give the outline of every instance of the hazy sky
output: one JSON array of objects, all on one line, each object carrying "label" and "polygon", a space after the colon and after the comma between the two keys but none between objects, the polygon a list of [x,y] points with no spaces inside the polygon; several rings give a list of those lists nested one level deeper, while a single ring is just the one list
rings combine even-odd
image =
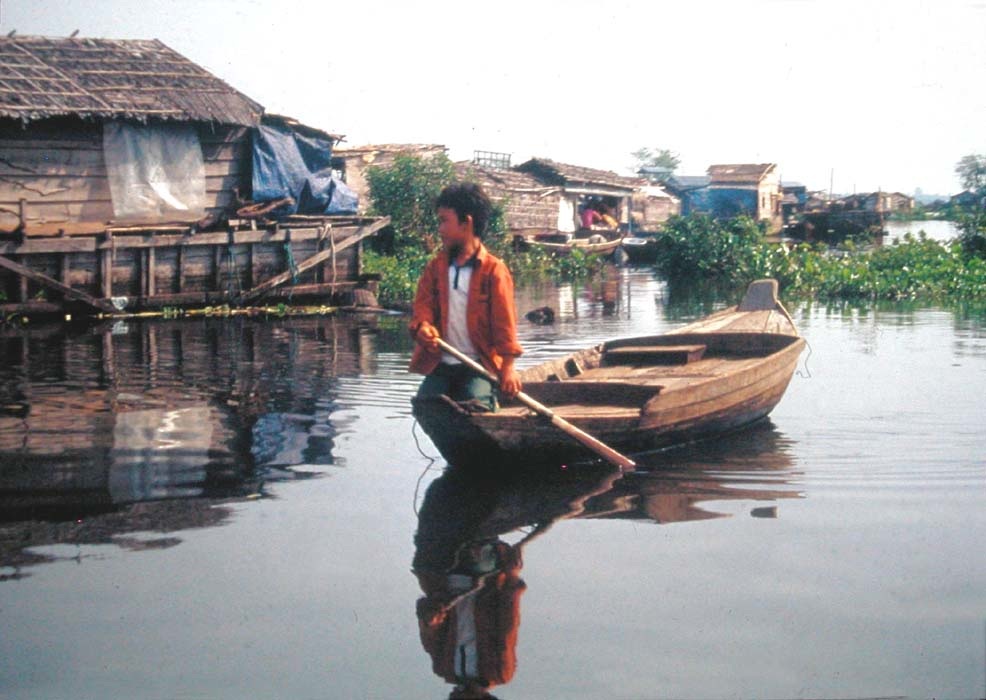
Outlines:
[{"label": "hazy sky", "polygon": [[157,38],[265,106],[331,132],[346,134],[348,143],[442,143],[454,159],[470,158],[474,149],[511,152],[515,164],[535,155],[586,166],[629,172],[631,152],[643,146],[668,148],[680,154],[682,174],[702,174],[711,163],[777,162],[784,179],[800,181],[812,189],[828,189],[832,176],[836,192],[891,190],[948,193],[960,190],[953,166],[966,153],[986,153],[986,0],[885,1],[752,0],[669,2],[646,0],[451,2],[232,0],[0,0],[0,31],[43,35],[146,39]]}]

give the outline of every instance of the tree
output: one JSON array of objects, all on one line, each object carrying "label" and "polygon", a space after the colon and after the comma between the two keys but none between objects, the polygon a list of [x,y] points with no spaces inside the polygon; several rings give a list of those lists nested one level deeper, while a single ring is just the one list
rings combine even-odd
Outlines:
[{"label": "tree", "polygon": [[630,154],[635,160],[634,172],[638,172],[642,167],[655,167],[668,169],[667,176],[671,176],[680,163],[680,157],[668,149],[652,149],[644,147]]},{"label": "tree", "polygon": [[393,164],[387,167],[370,167],[367,172],[374,214],[390,216],[393,230],[393,252],[399,254],[405,251],[430,252],[437,247],[437,220],[433,204],[443,188],[454,180],[454,167],[446,155],[441,154],[426,158],[410,154],[400,154],[395,157]]},{"label": "tree", "polygon": [[976,194],[976,205],[961,214],[959,218],[960,235],[959,240],[964,252],[969,256],[986,258],[986,208],[982,205],[986,198],[986,155],[970,154],[962,158],[954,169],[965,189]]},{"label": "tree", "polygon": [[982,192],[986,191],[986,155],[976,154],[965,155],[956,165],[955,172],[959,178],[963,188],[973,192]]}]

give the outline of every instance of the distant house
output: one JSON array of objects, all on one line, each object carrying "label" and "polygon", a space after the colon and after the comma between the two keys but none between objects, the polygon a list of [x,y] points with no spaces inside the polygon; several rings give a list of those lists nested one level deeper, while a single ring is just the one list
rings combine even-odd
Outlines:
[{"label": "distant house", "polygon": [[507,233],[524,237],[558,230],[559,213],[562,209],[563,189],[557,185],[546,185],[531,174],[511,169],[488,167],[468,161],[455,163],[457,177],[462,180],[477,182],[492,199],[503,206]]},{"label": "distant house", "polygon": [[378,144],[349,147],[337,147],[333,152],[333,167],[347,185],[351,189],[359,196],[359,213],[366,213],[371,203],[369,183],[365,174],[370,167],[390,167],[399,155],[411,155],[423,158],[429,158],[446,153],[446,146],[436,144]]},{"label": "distant house", "polygon": [[711,179],[707,176],[695,176],[673,175],[664,183],[664,188],[680,200],[680,214],[686,216],[697,211],[705,211],[704,205],[707,200],[707,192]]},{"label": "distant house", "polygon": [[623,224],[630,222],[631,198],[643,183],[640,179],[621,176],[611,171],[601,170],[561,163],[543,158],[533,158],[517,166],[514,170],[531,175],[544,186],[560,187],[562,194],[559,203],[557,230],[564,233],[573,232],[580,227],[579,216],[582,208],[592,202],[601,203],[611,210],[615,218]]},{"label": "distant house", "polygon": [[878,192],[860,193],[847,196],[838,201],[839,207],[846,211],[864,211],[879,214],[888,214],[898,212],[907,212],[912,210],[914,206],[914,198],[898,192]]},{"label": "distant house", "polygon": [[782,199],[782,214],[784,225],[792,221],[805,212],[809,199],[809,195],[806,186],[800,183],[788,181],[781,183]]},{"label": "distant house", "polygon": [[686,215],[693,213],[705,213],[717,218],[730,218],[744,213],[759,221],[767,221],[771,230],[778,230],[782,223],[782,193],[776,164],[717,164],[709,167],[706,176],[672,176],[665,185],[670,191],[681,199],[681,214]]},{"label": "distant house", "polygon": [[782,222],[781,200],[782,196],[779,177],[776,164],[727,164],[711,165],[708,170],[710,196],[716,216],[733,216],[744,213],[749,215],[758,221],[767,221],[771,230],[778,230]]},{"label": "distant house", "polygon": [[632,231],[653,231],[657,229],[673,215],[679,214],[681,210],[681,200],[669,192],[666,187],[656,184],[643,184],[631,197],[631,215]]}]

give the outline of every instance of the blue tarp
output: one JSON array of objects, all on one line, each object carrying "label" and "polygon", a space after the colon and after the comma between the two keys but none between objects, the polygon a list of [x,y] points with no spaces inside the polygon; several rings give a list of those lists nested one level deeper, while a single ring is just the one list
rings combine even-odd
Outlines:
[{"label": "blue tarp", "polygon": [[281,214],[321,214],[356,213],[358,196],[340,180],[332,176],[331,161],[332,141],[301,134],[286,126],[259,125],[253,132],[253,201],[258,202],[272,201],[286,197],[294,198],[295,205],[277,210]]}]

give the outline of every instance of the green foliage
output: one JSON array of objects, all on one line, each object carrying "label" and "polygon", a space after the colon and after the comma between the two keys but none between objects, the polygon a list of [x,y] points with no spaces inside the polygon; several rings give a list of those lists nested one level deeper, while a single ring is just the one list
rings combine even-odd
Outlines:
[{"label": "green foliage", "polygon": [[763,228],[747,215],[724,221],[702,214],[695,214],[686,217],[676,216],[668,220],[658,240],[657,268],[670,279],[701,278],[724,278],[737,281],[744,278],[744,269],[746,261],[763,237]]},{"label": "green foliage", "polygon": [[964,189],[969,191],[978,192],[986,190],[986,155],[976,154],[965,155],[956,165],[955,171]]},{"label": "green foliage", "polygon": [[749,280],[766,277],[776,278],[787,296],[844,299],[986,298],[986,259],[965,254],[961,243],[943,242],[908,235],[900,243],[863,250],[850,243],[834,250],[820,244],[800,244],[791,248],[766,242],[754,232],[756,224],[737,220],[718,222],[703,216],[690,216],[672,221],[661,240],[659,270],[675,285],[691,284],[704,279],[706,284],[744,286]]},{"label": "green foliage", "polygon": [[443,188],[454,180],[454,168],[452,162],[443,154],[425,158],[409,154],[399,154],[390,167],[372,167],[367,170],[373,214],[391,217],[393,231],[392,252],[399,254],[405,251],[419,251],[430,252],[437,247],[437,220],[433,204]]},{"label": "green foliage", "polygon": [[398,307],[405,306],[413,300],[418,281],[428,260],[432,255],[423,251],[405,251],[401,256],[381,254],[368,249],[364,254],[363,267],[366,272],[379,274],[378,300],[381,305],[387,307]]},{"label": "green foliage", "polygon": [[676,170],[681,161],[679,155],[667,149],[662,149],[658,148],[652,149],[645,147],[631,153],[634,160],[634,171],[636,172],[642,167],[650,166],[667,168],[672,173]]}]

